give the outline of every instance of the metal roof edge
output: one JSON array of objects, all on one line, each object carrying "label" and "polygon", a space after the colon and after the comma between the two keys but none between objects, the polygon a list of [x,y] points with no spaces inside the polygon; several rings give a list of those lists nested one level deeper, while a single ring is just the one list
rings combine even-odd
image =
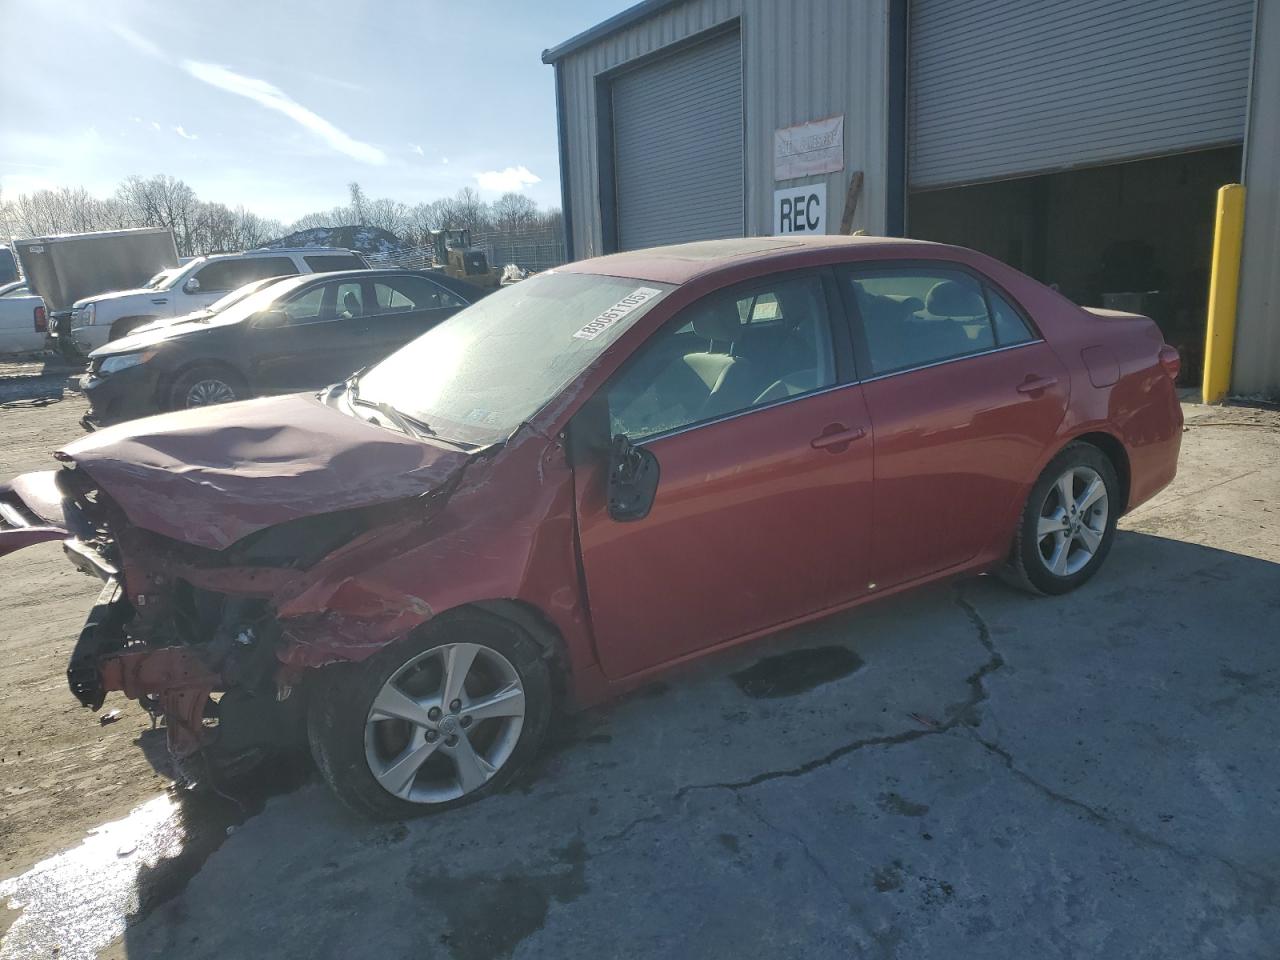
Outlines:
[{"label": "metal roof edge", "polygon": [[685,0],[644,0],[551,48],[542,52],[541,59],[544,64],[552,64],[606,36],[619,31],[637,22]]}]

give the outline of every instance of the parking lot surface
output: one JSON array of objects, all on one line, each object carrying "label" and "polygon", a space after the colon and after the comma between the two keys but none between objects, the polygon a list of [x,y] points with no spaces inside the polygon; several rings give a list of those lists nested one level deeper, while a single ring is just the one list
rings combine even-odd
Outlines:
[{"label": "parking lot surface", "polygon": [[[561,720],[535,773],[509,792],[453,812],[404,824],[368,824],[346,814],[305,766],[278,769],[233,799],[164,796],[165,779],[150,768],[164,737],[117,694],[105,705],[125,712],[108,726],[73,702],[62,677],[67,655],[98,587],[47,544],[0,561],[0,877],[0,956],[121,957],[747,957],[1274,957],[1280,937],[1280,630],[1280,413],[1188,405],[1180,477],[1158,499],[1127,516],[1108,563],[1093,581],[1069,597],[1032,599],[989,577],[929,589],[790,631],[678,674],[613,706]],[[56,444],[78,435],[82,402],[70,392],[51,406],[0,409],[0,475],[37,468]]]}]

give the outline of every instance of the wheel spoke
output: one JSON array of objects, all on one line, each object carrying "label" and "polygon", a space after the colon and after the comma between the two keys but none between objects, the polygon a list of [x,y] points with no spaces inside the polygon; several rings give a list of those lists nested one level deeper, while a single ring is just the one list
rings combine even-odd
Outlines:
[{"label": "wheel spoke", "polygon": [[1059,496],[1059,507],[1065,510],[1074,503],[1074,470],[1069,470],[1058,479],[1056,485]]},{"label": "wheel spoke", "polygon": [[1100,477],[1095,477],[1089,484],[1075,503],[1078,512],[1083,513],[1106,495],[1105,485]]},{"label": "wheel spoke", "polygon": [[1086,550],[1091,554],[1096,553],[1102,541],[1102,533],[1094,530],[1085,524],[1081,524],[1078,529],[1077,539]]},{"label": "wheel spoke", "polygon": [[418,727],[426,727],[431,725],[428,715],[428,706],[409,696],[389,682],[381,690],[371,706],[370,719],[400,719]]},{"label": "wheel spoke", "polygon": [[444,654],[444,672],[442,700],[446,707],[456,699],[460,699],[463,692],[466,677],[480,649],[477,644],[457,643],[448,647]]},{"label": "wheel spoke", "polygon": [[499,717],[523,716],[525,709],[525,694],[517,683],[513,683],[494,693],[478,699],[465,708],[465,713],[474,720],[481,720]]},{"label": "wheel spoke", "polygon": [[396,796],[406,797],[412,786],[415,776],[423,764],[435,751],[439,745],[438,741],[434,743],[424,741],[415,747],[409,747],[384,770],[375,774],[377,780],[383,787]]},{"label": "wheel spoke", "polygon": [[1071,541],[1063,531],[1054,535],[1054,551],[1047,564],[1053,573],[1060,576],[1065,576],[1067,571],[1067,560]]},{"label": "wheel spoke", "polygon": [[1041,517],[1038,522],[1037,531],[1037,541],[1042,541],[1046,536],[1066,530],[1067,526],[1065,514],[1062,510],[1057,510],[1051,517]]},{"label": "wheel spoke", "polygon": [[467,736],[464,734],[459,736],[455,745],[448,750],[452,757],[457,771],[458,781],[464,793],[468,793],[483,785],[495,772],[495,768],[475,751]]}]

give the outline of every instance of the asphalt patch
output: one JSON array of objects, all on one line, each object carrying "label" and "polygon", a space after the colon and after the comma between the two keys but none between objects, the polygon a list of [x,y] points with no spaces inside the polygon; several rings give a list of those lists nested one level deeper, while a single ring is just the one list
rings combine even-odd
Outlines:
[{"label": "asphalt patch", "polygon": [[733,674],[732,678],[746,696],[759,699],[769,699],[793,696],[849,675],[861,668],[865,664],[853,651],[841,646],[826,646],[796,650],[765,658],[748,668]]}]

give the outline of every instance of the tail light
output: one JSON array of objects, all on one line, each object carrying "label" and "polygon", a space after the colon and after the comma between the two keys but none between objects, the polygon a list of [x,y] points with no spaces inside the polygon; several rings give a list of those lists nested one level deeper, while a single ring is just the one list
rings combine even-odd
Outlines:
[{"label": "tail light", "polygon": [[38,333],[47,333],[48,327],[46,309],[44,305],[39,305],[34,307],[33,316],[34,331]]},{"label": "tail light", "polygon": [[1179,352],[1176,348],[1168,344],[1164,344],[1159,351],[1159,362],[1171,380],[1176,381],[1180,371],[1181,363]]}]

